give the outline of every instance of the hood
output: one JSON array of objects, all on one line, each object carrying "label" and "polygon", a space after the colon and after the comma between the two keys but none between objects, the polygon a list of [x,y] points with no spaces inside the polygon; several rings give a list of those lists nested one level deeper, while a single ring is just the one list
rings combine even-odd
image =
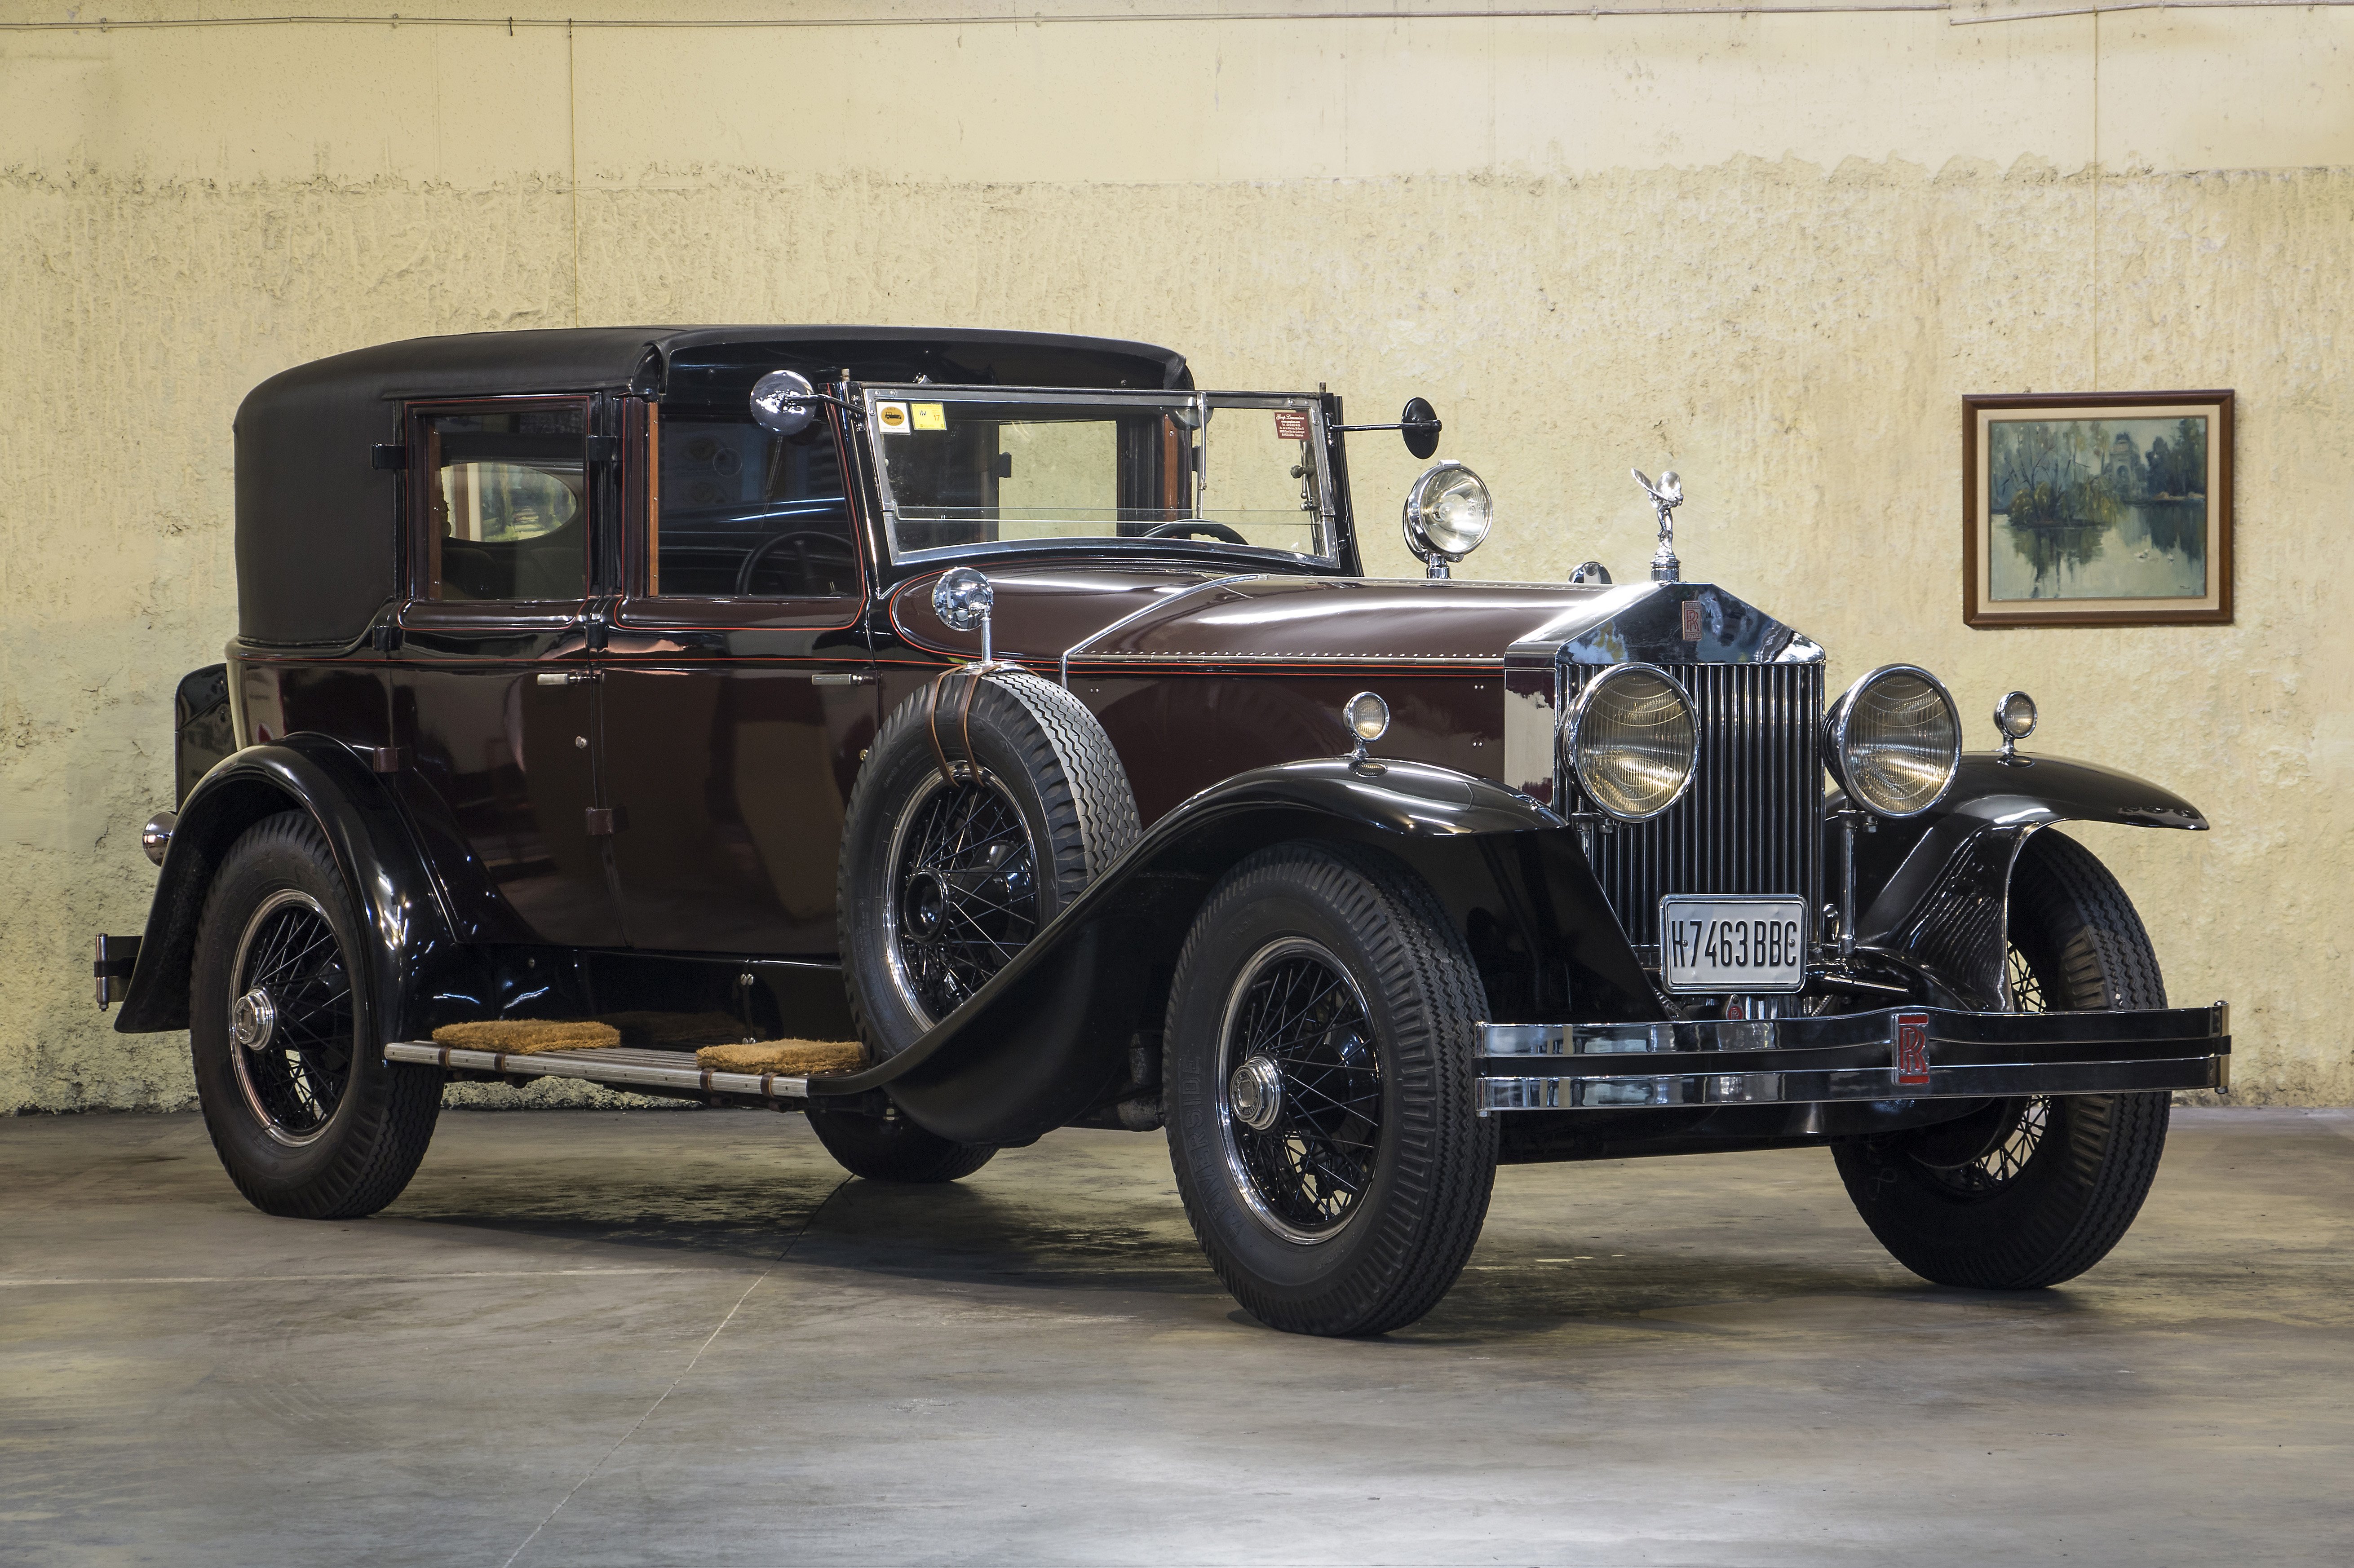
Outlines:
[{"label": "hood", "polygon": [[[1812,641],[1712,585],[1690,583],[1586,586],[1219,574],[1204,568],[1123,567],[993,572],[995,653],[1035,666],[1107,673],[1145,667],[1316,668],[1370,665],[1457,670],[1558,659],[1570,662],[1787,662],[1820,659]],[[979,656],[979,632],[959,633],[942,624],[929,609],[933,575],[905,583],[892,597],[889,614],[900,636],[917,646],[961,659]]]}]

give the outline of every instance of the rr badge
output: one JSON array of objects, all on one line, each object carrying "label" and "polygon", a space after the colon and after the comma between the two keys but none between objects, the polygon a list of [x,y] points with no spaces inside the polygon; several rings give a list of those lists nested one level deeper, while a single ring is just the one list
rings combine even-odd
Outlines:
[{"label": "rr badge", "polygon": [[1906,1086],[1926,1086],[1931,1082],[1929,1054],[1929,1018],[1926,1013],[1909,1012],[1894,1015],[1895,1036],[1894,1055],[1897,1084]]}]

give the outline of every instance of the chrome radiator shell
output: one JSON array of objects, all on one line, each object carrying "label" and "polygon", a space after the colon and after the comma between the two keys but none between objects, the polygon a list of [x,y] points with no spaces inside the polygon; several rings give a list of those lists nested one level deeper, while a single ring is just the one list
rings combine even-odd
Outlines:
[{"label": "chrome radiator shell", "polygon": [[1595,824],[1586,840],[1597,878],[1630,943],[1647,961],[1657,961],[1659,897],[1669,894],[1797,895],[1815,913],[1823,908],[1823,652],[1817,644],[1710,584],[1670,583],[1602,590],[1584,623],[1561,622],[1515,644],[1507,658],[1505,755],[1511,783],[1569,814],[1581,809],[1575,780],[1558,757],[1559,721],[1586,681],[1605,666],[1636,661],[1659,664],[1687,686],[1701,735],[1696,777],[1685,797],[1656,819],[1641,824]]}]

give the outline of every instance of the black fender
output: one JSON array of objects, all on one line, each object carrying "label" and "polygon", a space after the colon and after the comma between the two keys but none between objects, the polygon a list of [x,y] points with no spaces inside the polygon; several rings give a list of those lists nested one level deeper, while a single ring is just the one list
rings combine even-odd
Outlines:
[{"label": "black fender", "polygon": [[969,1001],[900,1054],[858,1075],[811,1082],[815,1099],[886,1087],[903,1111],[929,1130],[960,1141],[1024,1143],[1098,1107],[1125,1081],[1132,1041],[1158,1037],[1171,969],[1194,916],[1221,874],[1255,851],[1280,842],[1316,838],[1377,844],[1425,876],[1465,932],[1489,986],[1491,1013],[1501,1020],[1569,1016],[1659,1019],[1667,1014],[1588,867],[1575,832],[1544,805],[1494,782],[1427,764],[1321,758],[1242,773],[1193,797],[1164,816]]},{"label": "black fender", "polygon": [[237,837],[256,821],[284,810],[302,810],[319,825],[342,873],[360,930],[373,937],[364,959],[366,1001],[382,1039],[406,1038],[417,1000],[431,991],[437,975],[472,960],[455,940],[449,910],[387,785],[341,741],[312,732],[235,751],[210,768],[183,801],[167,849],[127,995],[114,1027],[123,1033],[152,1033],[188,1027],[191,971],[198,923],[214,875]]},{"label": "black fender", "polygon": [[[1873,831],[1856,833],[1858,947],[1895,956],[1921,970],[1967,1007],[2001,1007],[2009,885],[2018,853],[2029,832],[2053,822],[2085,821],[2204,832],[2210,823],[2195,807],[2166,789],[2104,765],[2041,755],[2003,760],[1996,752],[1964,755],[1953,787],[1940,805],[1916,818],[1878,822]],[[1833,827],[1825,863],[1838,873],[1840,829]]]}]

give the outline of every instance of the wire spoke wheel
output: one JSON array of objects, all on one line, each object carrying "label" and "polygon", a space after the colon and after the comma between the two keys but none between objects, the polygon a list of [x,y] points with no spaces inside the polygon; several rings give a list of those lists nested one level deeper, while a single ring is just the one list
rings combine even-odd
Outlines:
[{"label": "wire spoke wheel", "polygon": [[1042,923],[1035,853],[1028,822],[1003,787],[986,774],[968,769],[955,783],[940,778],[911,799],[895,831],[890,854],[891,878],[886,917],[891,973],[905,1000],[928,1025],[951,1012],[991,978],[1034,937]]},{"label": "wire spoke wheel", "polygon": [[[1935,1283],[1967,1288],[2038,1289],[2073,1278],[2100,1260],[2123,1237],[2146,1197],[2162,1155],[2170,1096],[2160,1091],[2021,1097],[1983,1100],[1948,1120],[1833,1142],[1835,1163],[1859,1213],[1898,1262]],[[2009,893],[2003,1001],[2011,1011],[2031,1013],[2164,1008],[2164,983],[2145,928],[2122,888],[2094,856],[2073,841],[2046,828],[2032,835],[2016,855]]]},{"label": "wire spoke wheel", "polygon": [[301,1145],[315,1139],[332,1120],[349,1084],[354,1057],[355,1017],[351,985],[343,952],[326,912],[308,893],[286,887],[265,898],[248,921],[232,964],[228,1026],[236,1079],[249,1106],[274,1141]]},{"label": "wire spoke wheel", "polygon": [[1338,959],[1316,942],[1294,937],[1268,944],[1244,968],[1228,998],[1220,1061],[1220,1118],[1228,1171],[1241,1195],[1267,1227],[1290,1241],[1313,1245],[1338,1234],[1354,1216],[1375,1172],[1383,1119],[1383,1076],[1380,1054],[1362,996]]}]

